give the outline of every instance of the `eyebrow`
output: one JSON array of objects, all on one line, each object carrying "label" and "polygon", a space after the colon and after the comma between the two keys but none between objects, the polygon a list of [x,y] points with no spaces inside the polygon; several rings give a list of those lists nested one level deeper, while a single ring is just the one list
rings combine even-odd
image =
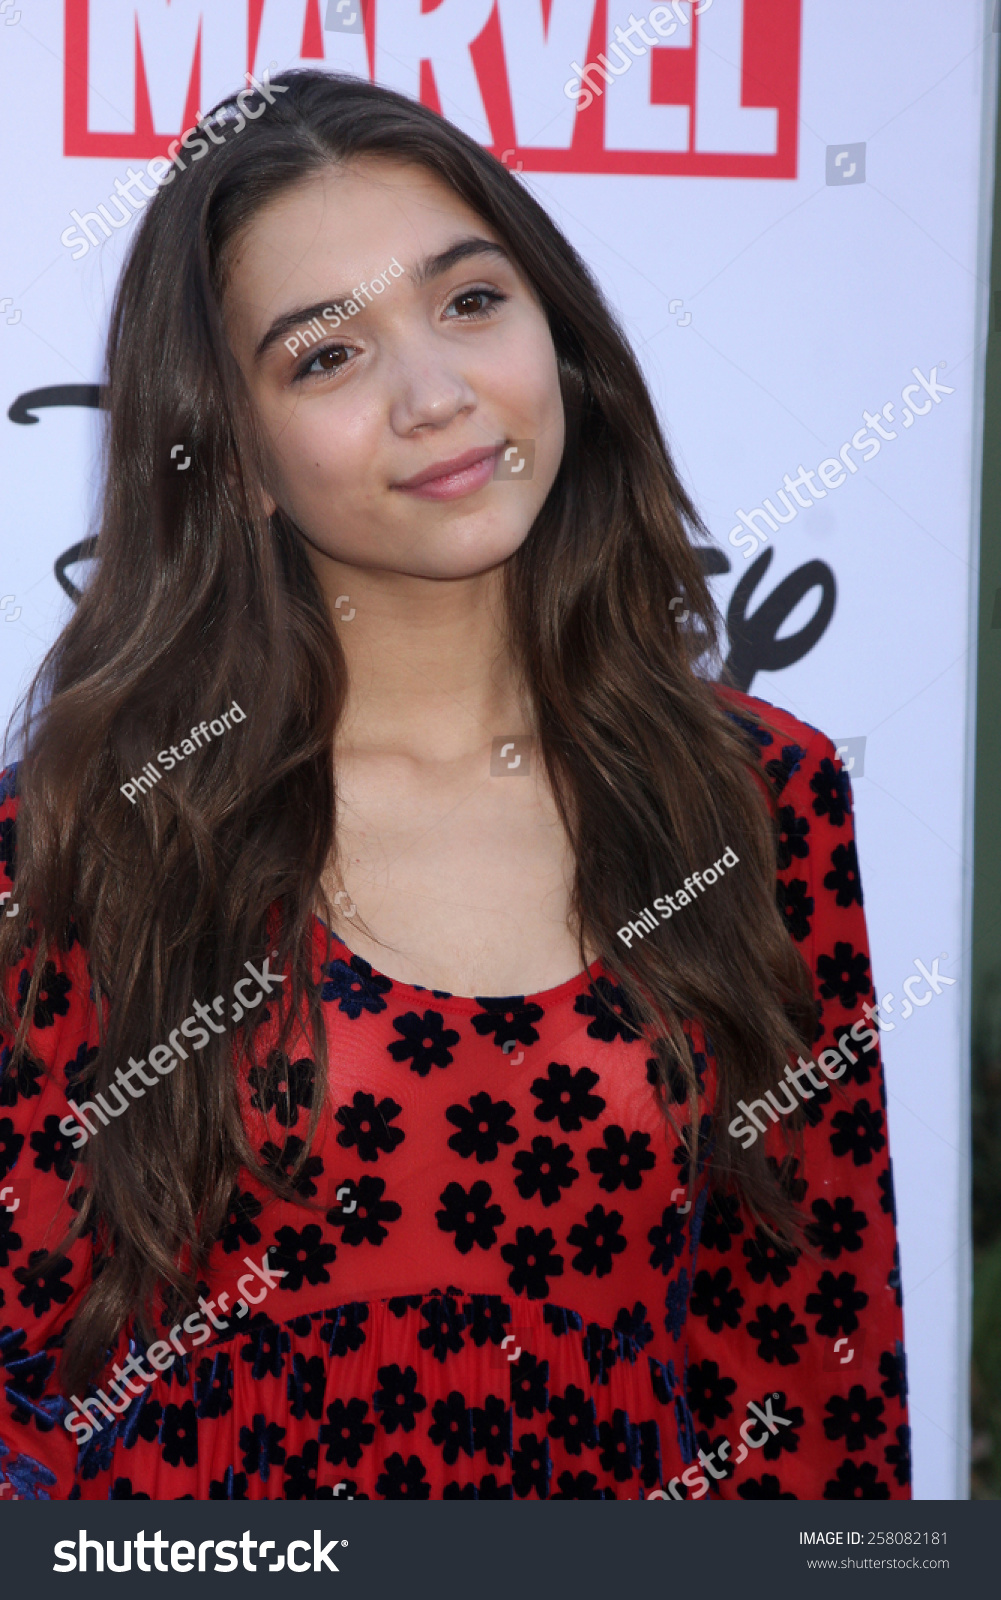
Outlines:
[{"label": "eyebrow", "polygon": [[[509,253],[500,244],[478,236],[470,236],[460,240],[437,254],[423,258],[407,274],[415,287],[422,288],[465,260],[481,256],[491,256],[513,266]],[[353,291],[347,291],[334,295],[329,295],[312,305],[283,314],[272,322],[255,350],[254,358],[257,362],[271,346],[292,330],[308,323],[315,317],[322,317],[324,310],[352,298]]]}]

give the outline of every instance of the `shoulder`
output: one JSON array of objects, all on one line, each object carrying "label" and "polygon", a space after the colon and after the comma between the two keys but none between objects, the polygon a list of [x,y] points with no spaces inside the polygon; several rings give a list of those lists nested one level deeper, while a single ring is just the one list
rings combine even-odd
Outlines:
[{"label": "shoulder", "polygon": [[823,732],[783,708],[729,687],[715,685],[716,692],[726,714],[753,739],[758,748],[760,765],[772,795],[784,803],[810,804],[812,809],[851,812],[851,790],[847,772],[843,768],[833,740]]},{"label": "shoulder", "polygon": [[[50,949],[45,956],[34,1001],[30,999],[32,973],[36,966],[34,933],[29,926],[12,966],[2,975],[12,1018],[18,1021],[31,1004],[31,1019],[26,1043],[29,1057],[62,1079],[63,1069],[71,1071],[82,1047],[92,1054],[96,1024],[87,959],[71,922],[62,949]],[[4,915],[14,887],[16,871],[16,838],[19,804],[17,792],[18,768],[16,763],[0,773],[0,916]],[[11,1039],[0,1022],[0,1105],[9,1104],[12,1090],[4,1078],[11,1061]]]}]

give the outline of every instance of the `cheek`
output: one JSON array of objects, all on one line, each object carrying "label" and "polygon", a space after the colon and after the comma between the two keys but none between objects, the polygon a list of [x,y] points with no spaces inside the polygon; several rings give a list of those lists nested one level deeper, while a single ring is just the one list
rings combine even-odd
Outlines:
[{"label": "cheek", "polygon": [[382,422],[374,407],[355,404],[346,408],[320,403],[298,408],[290,408],[271,431],[271,454],[283,502],[292,510],[307,506],[319,496],[325,497],[335,491],[342,504],[363,496],[370,477],[369,469],[378,453]]}]

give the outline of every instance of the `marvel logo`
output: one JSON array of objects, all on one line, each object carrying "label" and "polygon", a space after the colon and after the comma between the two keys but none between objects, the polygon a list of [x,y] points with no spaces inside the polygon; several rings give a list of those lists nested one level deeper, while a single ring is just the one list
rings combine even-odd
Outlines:
[{"label": "marvel logo", "polygon": [[767,6],[732,0],[672,0],[671,6],[632,0],[441,0],[433,10],[418,0],[356,0],[365,25],[346,27],[342,13],[318,0],[134,0],[66,0],[65,155],[149,159],[160,154],[207,109],[275,61],[279,70],[302,66],[351,72],[405,92],[441,112],[518,171],[796,177],[801,0],[768,0]]}]

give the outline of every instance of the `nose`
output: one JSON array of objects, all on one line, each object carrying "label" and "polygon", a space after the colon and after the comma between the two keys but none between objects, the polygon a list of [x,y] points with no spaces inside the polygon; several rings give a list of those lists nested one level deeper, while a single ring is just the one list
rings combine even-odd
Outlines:
[{"label": "nose", "polygon": [[453,351],[425,352],[398,357],[398,380],[391,404],[390,420],[394,431],[401,436],[408,436],[422,429],[443,429],[457,416],[475,411],[477,400],[476,393],[459,367]]}]

